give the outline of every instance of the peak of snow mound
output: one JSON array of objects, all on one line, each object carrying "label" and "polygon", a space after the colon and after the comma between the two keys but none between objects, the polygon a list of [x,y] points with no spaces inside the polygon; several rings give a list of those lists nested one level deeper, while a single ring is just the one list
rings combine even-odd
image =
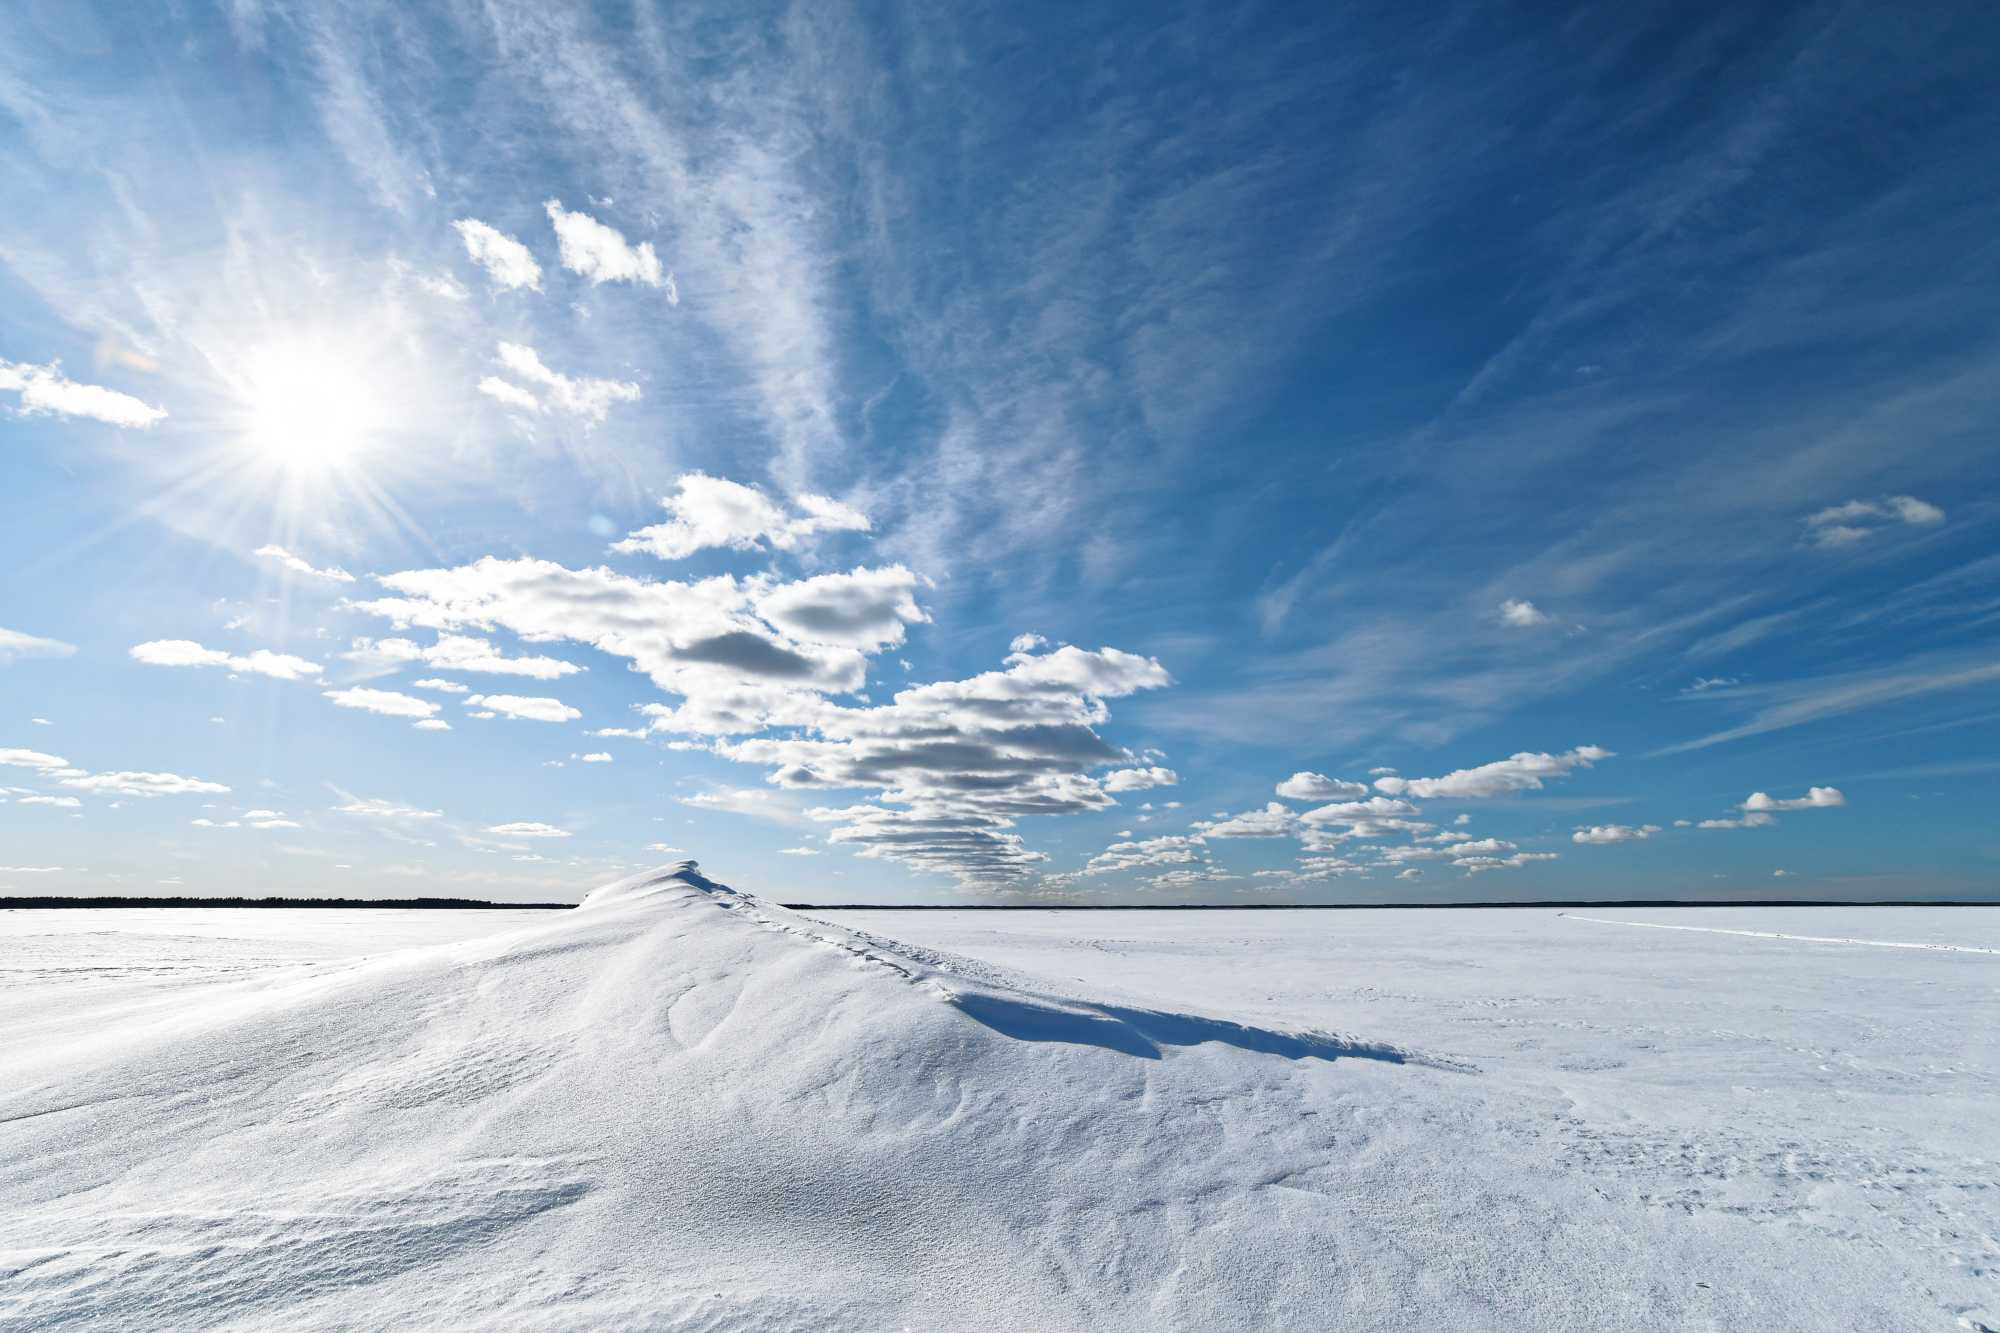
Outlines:
[{"label": "peak of snow mound", "polygon": [[723,893],[737,896],[734,891],[707,879],[699,873],[697,860],[686,859],[632,875],[587,892],[578,907],[599,908],[673,896],[680,890],[692,889],[707,894]]}]

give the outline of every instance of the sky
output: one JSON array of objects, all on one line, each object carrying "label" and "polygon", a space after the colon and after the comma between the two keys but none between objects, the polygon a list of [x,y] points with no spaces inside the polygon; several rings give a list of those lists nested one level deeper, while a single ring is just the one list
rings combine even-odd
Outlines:
[{"label": "sky", "polygon": [[1990,4],[1605,6],[331,3],[122,6],[26,0],[0,49],[0,892],[571,899],[619,873],[688,856],[737,888],[815,902],[1374,902],[1610,898],[1994,898],[2000,879],[2000,109],[1989,83],[2000,15]]}]

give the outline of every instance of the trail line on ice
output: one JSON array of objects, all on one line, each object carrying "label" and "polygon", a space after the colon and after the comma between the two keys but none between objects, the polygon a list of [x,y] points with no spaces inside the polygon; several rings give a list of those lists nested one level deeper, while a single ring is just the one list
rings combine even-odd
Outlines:
[{"label": "trail line on ice", "polygon": [[2000,948],[1932,943],[1887,941],[1842,937],[1824,937],[1751,930],[1630,921],[1582,916],[1559,911],[1558,916],[1572,921],[1622,925],[1635,927],[1807,942],[1863,945],[1916,950],[1945,951],[1992,955],[2000,954]]}]

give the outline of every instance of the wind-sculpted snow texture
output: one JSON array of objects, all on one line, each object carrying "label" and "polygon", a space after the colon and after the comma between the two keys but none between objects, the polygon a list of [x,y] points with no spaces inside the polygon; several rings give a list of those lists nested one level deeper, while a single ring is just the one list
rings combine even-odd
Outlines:
[{"label": "wind-sculpted snow texture", "polygon": [[[0,1328],[1011,1329],[1930,1327],[1961,1292],[1918,1290],[1900,1255],[1747,1216],[1634,1206],[1503,1126],[1536,1117],[1461,1055],[1103,998],[810,919],[711,883],[689,864],[599,889],[581,907],[494,935],[149,989],[145,1005],[87,990],[80,1005],[0,1040]],[[44,978],[31,993],[58,1007],[67,991]]]}]

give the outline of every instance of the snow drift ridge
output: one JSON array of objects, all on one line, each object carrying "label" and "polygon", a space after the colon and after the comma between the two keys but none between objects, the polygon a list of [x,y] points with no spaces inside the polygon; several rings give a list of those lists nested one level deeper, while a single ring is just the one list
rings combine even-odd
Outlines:
[{"label": "snow drift ridge", "polygon": [[[34,1053],[0,1103],[0,1323],[16,1328],[449,1326],[465,1328],[1214,1327],[1321,1320],[1328,1257],[1353,1223],[1353,1185],[1403,1196],[1394,1159],[1371,1160],[1356,1096],[1381,1097],[1381,1079],[1450,1078],[1395,1047],[1040,993],[983,969],[813,920],[710,881],[690,861],[606,885],[544,925],[280,978],[214,984],[90,1040]],[[1254,1215],[1257,1245],[1238,1243]]]}]

